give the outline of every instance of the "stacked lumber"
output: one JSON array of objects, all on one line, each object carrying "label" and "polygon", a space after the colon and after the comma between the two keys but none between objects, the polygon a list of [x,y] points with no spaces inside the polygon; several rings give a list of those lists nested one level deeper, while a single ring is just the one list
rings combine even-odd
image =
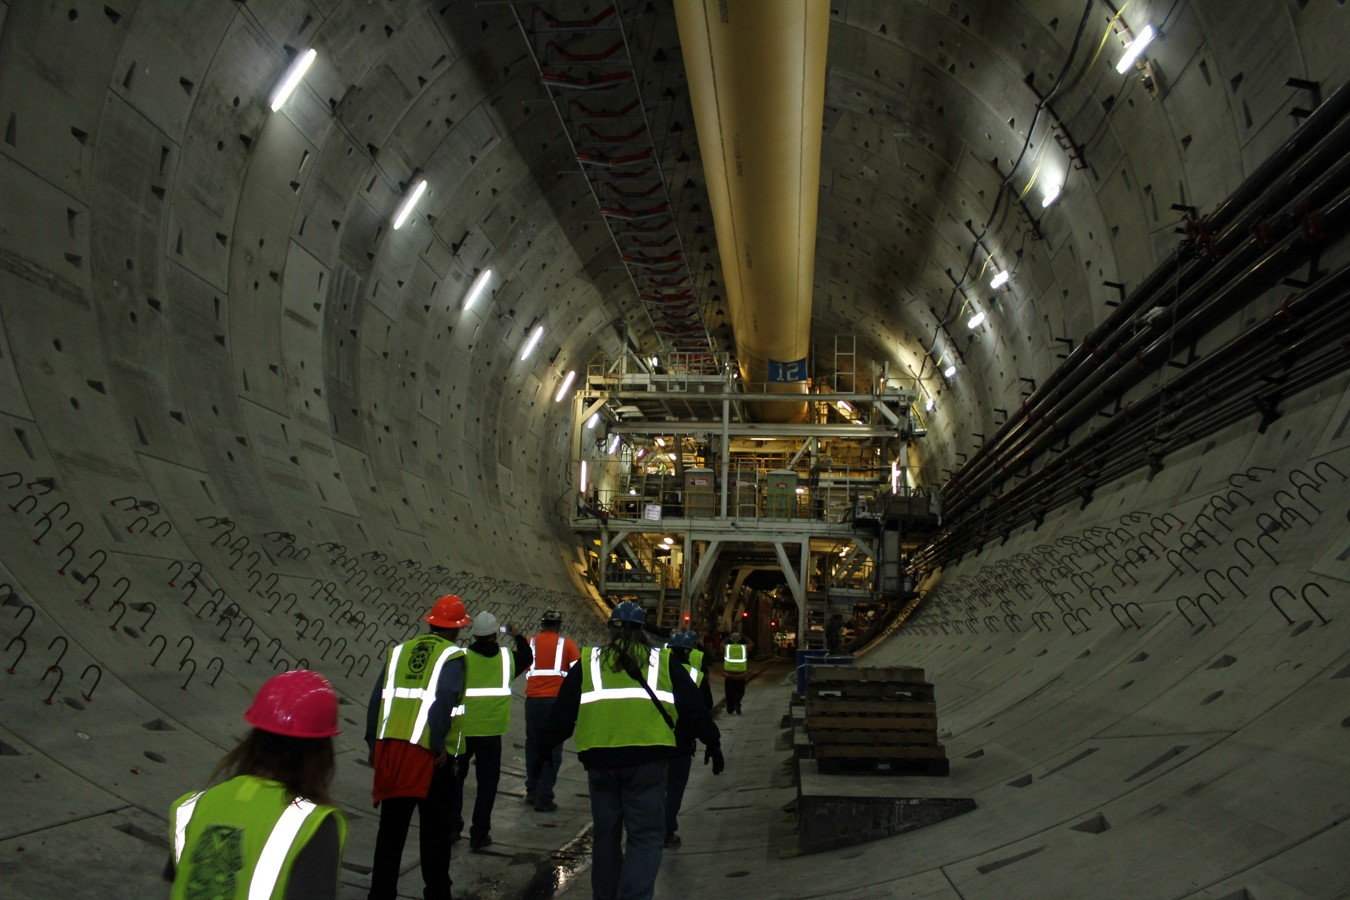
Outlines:
[{"label": "stacked lumber", "polygon": [[811,751],[820,773],[861,772],[884,774],[948,775],[948,763],[943,746],[938,742],[936,708],[933,686],[925,681],[923,669],[910,667],[867,668],[821,667],[812,669],[805,693],[805,723]]}]

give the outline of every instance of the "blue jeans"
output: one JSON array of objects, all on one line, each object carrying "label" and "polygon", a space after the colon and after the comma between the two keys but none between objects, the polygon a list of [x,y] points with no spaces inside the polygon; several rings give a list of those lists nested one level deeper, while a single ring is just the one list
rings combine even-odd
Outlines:
[{"label": "blue jeans", "polygon": [[554,790],[563,755],[562,744],[555,746],[551,755],[536,779],[530,772],[544,723],[553,707],[556,698],[526,698],[526,728],[525,751],[526,776],[525,787],[527,794],[534,794],[536,805],[546,805],[554,800]]},{"label": "blue jeans", "polygon": [[626,768],[589,770],[588,775],[593,821],[592,891],[594,900],[651,900],[662,857],[665,830],[664,805],[667,763],[663,760]]},{"label": "blue jeans", "polygon": [[458,769],[458,787],[452,808],[452,827],[457,831],[462,831],[464,825],[462,808],[465,784],[469,773],[471,757],[475,759],[476,785],[472,822],[469,833],[472,841],[478,841],[490,836],[491,819],[500,777],[502,738],[498,736],[474,736],[465,738],[465,753],[455,758]]},{"label": "blue jeans", "polygon": [[665,830],[667,838],[675,835],[678,829],[677,819],[691,771],[692,757],[682,753],[669,761],[666,785],[665,810]]}]

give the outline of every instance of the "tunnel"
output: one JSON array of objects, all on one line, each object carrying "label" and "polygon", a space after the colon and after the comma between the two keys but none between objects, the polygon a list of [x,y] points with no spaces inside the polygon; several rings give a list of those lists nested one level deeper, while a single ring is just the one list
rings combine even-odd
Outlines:
[{"label": "tunnel", "polygon": [[[365,755],[365,704],[388,647],[420,631],[423,612],[446,592],[529,631],[554,606],[579,645],[603,641],[609,604],[631,594],[666,626],[751,632],[763,657],[741,718],[719,717],[728,771],[715,779],[697,764],[682,814],[684,844],[664,853],[656,896],[784,898],[1341,897],[1350,892],[1350,610],[1350,317],[1346,236],[1350,210],[1350,19],[1339,0],[829,1],[806,359],[768,360],[768,386],[751,384],[735,354],[760,321],[734,307],[689,76],[674,5],[666,0],[9,0],[0,4],[0,642],[1,897],[131,897],[167,892],[168,811],[244,733],[243,709],[270,674],[303,667],[323,672],[341,696],[337,799],[351,821],[340,896],[366,897],[375,827]],[[920,668],[935,692],[947,793],[973,801],[963,814],[907,831],[879,823],[865,841],[802,852],[803,805],[786,734],[797,652],[822,639],[823,615],[862,598],[879,613],[853,645],[854,667]],[[588,892],[585,781],[573,755],[565,766],[556,818],[520,809],[521,725],[513,720],[491,854],[454,850],[455,891],[463,897],[582,897]],[[821,601],[811,587],[826,570],[866,582]],[[762,414],[778,390],[809,406],[807,419]],[[756,2],[720,0],[708,21],[733,22]],[[736,146],[734,121],[724,144],[732,173],[759,148]],[[878,781],[854,775],[845,794],[879,796]],[[402,895],[419,897],[410,845]],[[765,257],[736,244],[738,272]]]}]

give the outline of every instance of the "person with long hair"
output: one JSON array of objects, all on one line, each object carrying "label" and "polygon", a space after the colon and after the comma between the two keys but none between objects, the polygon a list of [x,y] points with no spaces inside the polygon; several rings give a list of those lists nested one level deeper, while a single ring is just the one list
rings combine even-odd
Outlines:
[{"label": "person with long hair", "polygon": [[332,804],[329,791],[335,770],[332,737],[337,735],[337,696],[327,679],[310,670],[293,670],[272,677],[262,686],[243,718],[253,727],[249,734],[218,763],[208,780],[216,786],[184,795],[172,806],[172,856],[168,873],[173,879],[172,900],[241,900],[263,896],[272,900],[335,900],[347,827],[345,817]]},{"label": "person with long hair", "polygon": [[668,762],[678,753],[676,727],[687,730],[705,745],[705,764],[712,763],[714,776],[724,771],[719,732],[690,675],[668,649],[649,647],[643,635],[645,616],[641,608],[629,600],[616,605],[609,621],[610,641],[603,647],[583,648],[580,660],[566,675],[530,766],[535,772],[543,768],[553,748],[575,733],[577,756],[587,772],[593,820],[592,889],[594,900],[651,900],[665,842],[665,797]]}]

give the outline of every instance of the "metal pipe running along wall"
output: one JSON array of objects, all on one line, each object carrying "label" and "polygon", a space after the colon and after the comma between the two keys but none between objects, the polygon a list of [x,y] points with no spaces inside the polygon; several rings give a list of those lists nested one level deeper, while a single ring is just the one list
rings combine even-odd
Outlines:
[{"label": "metal pipe running along wall", "polygon": [[[827,0],[675,0],[675,10],[725,281],[737,354],[746,384],[769,382],[771,361],[791,364],[809,355],[829,11]],[[805,416],[805,404],[751,404],[754,417],[769,421],[795,421]],[[784,393],[805,392],[805,381],[770,382],[769,390]]]}]

